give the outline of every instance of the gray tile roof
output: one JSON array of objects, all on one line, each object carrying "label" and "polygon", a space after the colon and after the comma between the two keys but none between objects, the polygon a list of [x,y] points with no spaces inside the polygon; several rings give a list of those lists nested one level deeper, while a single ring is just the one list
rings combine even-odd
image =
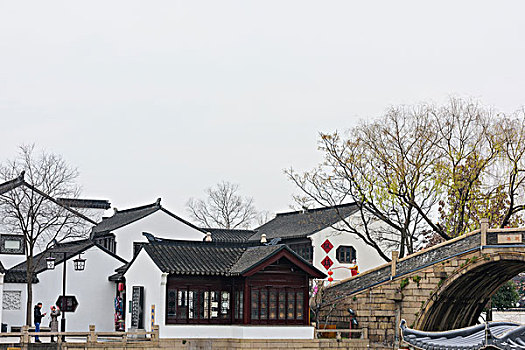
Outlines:
[{"label": "gray tile roof", "polygon": [[101,233],[105,233],[119,228],[125,226],[150,215],[161,209],[159,201],[148,205],[142,206],[120,211],[116,211],[114,215],[108,218],[103,218],[103,220],[95,226],[93,227],[92,232],[94,236],[98,236]]},{"label": "gray tile roof", "polygon": [[151,258],[161,271],[172,274],[191,275],[208,275],[239,276],[270,258],[282,250],[286,250],[312,269],[322,275],[324,274],[301,258],[294,252],[285,245],[264,246],[250,246],[244,244],[209,242],[164,240],[162,241],[150,241],[143,249]]},{"label": "gray tile roof", "polygon": [[274,238],[279,238],[286,239],[306,237],[314,233],[331,226],[354,213],[358,210],[357,205],[353,203],[330,207],[315,209],[311,209],[304,211],[298,211],[283,213],[278,213],[275,218],[256,229],[256,233],[250,237],[249,241],[259,241],[262,234],[265,233],[268,241]]},{"label": "gray tile roof", "polygon": [[275,245],[271,246],[259,246],[246,248],[244,252],[230,270],[232,274],[236,274],[240,275],[255,266],[264,261],[278,252],[284,249],[289,249],[284,245]]},{"label": "gray tile roof", "polygon": [[152,242],[143,248],[162,271],[167,273],[176,274],[205,275],[231,275],[230,271],[231,267],[241,256],[247,248],[240,246],[222,245],[205,242],[192,242],[182,241],[175,244],[173,242]]},{"label": "gray tile roof", "polygon": [[213,241],[216,242],[231,242],[238,243],[245,242],[257,232],[253,230],[226,229],[218,228],[201,228],[203,231],[211,233]]},{"label": "gray tile roof", "polygon": [[[62,253],[66,252],[66,261],[94,245],[92,241],[88,239],[76,241],[58,244],[51,248],[34,256],[35,272],[35,279],[37,274],[47,269],[46,258],[52,255],[55,259],[55,266],[64,261],[64,257]],[[5,282],[18,283],[26,283],[26,270],[27,260],[6,271]]]},{"label": "gray tile roof", "polygon": [[504,322],[491,322],[454,330],[438,332],[428,332],[411,329],[406,326],[406,321],[402,320],[401,325],[403,340],[419,349],[467,350],[474,349],[525,349],[525,326],[516,323]]},{"label": "gray tile roof", "polygon": [[201,229],[171,212],[161,206],[159,197],[155,203],[119,211],[116,211],[114,215],[108,218],[105,218],[92,229],[91,238],[101,237],[116,229],[123,227],[148,216],[160,210],[161,211],[182,223],[204,233],[205,231]]},{"label": "gray tile roof", "polygon": [[[34,259],[35,269],[35,273],[33,281],[37,282],[38,280],[36,276],[41,272],[47,270],[47,265],[46,258],[52,255],[55,259],[55,266],[63,262],[64,260],[64,253],[66,253],[66,260],[77,257],[81,253],[94,246],[98,247],[101,250],[124,263],[126,263],[126,261],[112,253],[103,247],[95,243],[89,239],[84,239],[75,241],[60,243],[39,254],[35,255]],[[7,270],[5,276],[5,282],[18,283],[26,283],[26,271],[27,261],[25,261]]]}]

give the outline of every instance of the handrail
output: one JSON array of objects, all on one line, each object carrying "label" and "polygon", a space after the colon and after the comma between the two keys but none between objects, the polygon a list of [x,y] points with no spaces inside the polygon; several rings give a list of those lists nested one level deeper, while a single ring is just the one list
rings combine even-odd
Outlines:
[{"label": "handrail", "polygon": [[29,331],[29,326],[23,326],[21,332],[0,333],[0,338],[5,337],[20,337],[20,344],[26,344],[31,342],[31,337],[36,337],[36,336],[44,338],[53,337],[57,336],[58,343],[61,343],[63,337],[85,337],[87,343],[105,343],[98,338],[121,338],[123,344],[136,339],[142,341],[158,342],[159,338],[159,329],[158,325],[152,325],[153,331],[138,330],[134,332],[110,332],[104,331],[96,333],[94,325],[89,325],[89,331],[59,332],[39,332]]}]

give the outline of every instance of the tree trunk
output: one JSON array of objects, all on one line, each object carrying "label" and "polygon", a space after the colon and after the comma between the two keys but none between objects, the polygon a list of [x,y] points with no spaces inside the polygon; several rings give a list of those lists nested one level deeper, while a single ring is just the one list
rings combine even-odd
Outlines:
[{"label": "tree trunk", "polygon": [[26,325],[31,326],[32,324],[32,305],[33,301],[32,284],[33,257],[31,253],[28,257],[27,261],[26,276],[27,295],[26,312]]}]

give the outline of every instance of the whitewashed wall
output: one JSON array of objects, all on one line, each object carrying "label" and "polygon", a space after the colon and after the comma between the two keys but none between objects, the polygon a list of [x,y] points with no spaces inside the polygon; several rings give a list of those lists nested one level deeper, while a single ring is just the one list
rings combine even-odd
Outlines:
[{"label": "whitewashed wall", "polygon": [[26,259],[25,254],[17,255],[19,254],[0,254],[0,260],[2,264],[6,270],[9,269],[14,266],[25,261]]},{"label": "whitewashed wall", "polygon": [[4,283],[2,310],[2,322],[8,324],[8,331],[12,325],[19,326],[25,324],[25,305],[27,298],[27,292],[26,285],[22,284]]},{"label": "whitewashed wall", "polygon": [[131,325],[131,309],[128,307],[132,297],[132,286],[144,286],[144,325],[146,330],[151,331],[151,326],[150,315],[151,305],[155,305],[156,313],[156,324],[161,325],[159,330],[161,337],[164,332],[163,324],[164,326],[164,305],[165,285],[161,286],[162,275],[161,271],[144,250],[141,251],[125,275],[126,281],[126,294],[127,298],[126,313],[126,328],[129,329]]},{"label": "whitewashed wall", "polygon": [[[66,314],[67,331],[87,331],[90,324],[95,324],[98,331],[114,331],[114,311],[115,283],[108,281],[108,277],[113,274],[115,269],[124,263],[95,247],[90,247],[82,256],[86,261],[85,271],[74,271],[73,260],[77,257],[67,260],[66,265],[66,295],[76,295],[79,305],[75,312]],[[39,302],[43,303],[42,311],[48,314],[42,321],[42,326],[49,326],[49,312],[50,306],[55,304],[58,296],[62,294],[62,283],[63,263],[57,265],[55,269],[42,272],[38,275],[39,283],[33,285],[33,306]],[[3,322],[9,325],[19,326],[25,324],[25,307],[27,296],[25,284],[6,283],[3,291],[22,291],[21,310],[3,310]]]},{"label": "whitewashed wall", "polygon": [[116,237],[117,246],[116,250],[116,254],[128,261],[133,258],[133,242],[147,242],[147,240],[142,234],[142,232],[149,232],[160,238],[183,240],[192,240],[201,241],[205,236],[205,234],[184,223],[162,211],[158,211],[146,217],[119,229],[113,231]]},{"label": "whitewashed wall", "polygon": [[309,326],[258,326],[228,325],[169,325],[164,327],[162,336],[166,338],[220,338],[243,339],[313,339],[314,335],[314,328]]},{"label": "whitewashed wall", "polygon": [[[385,260],[381,258],[375,249],[366,244],[356,235],[349,233],[338,231],[329,227],[317,232],[310,236],[313,246],[313,265],[325,273],[328,271],[320,262],[327,256],[332,260],[333,264],[331,270],[335,273],[331,276],[337,281],[351,277],[351,272],[348,268],[352,264],[339,263],[336,256],[337,249],[340,245],[349,246],[353,246],[356,251],[357,262],[359,269],[359,273],[376,267],[385,263]],[[327,253],[320,247],[328,238],[334,247]]]}]

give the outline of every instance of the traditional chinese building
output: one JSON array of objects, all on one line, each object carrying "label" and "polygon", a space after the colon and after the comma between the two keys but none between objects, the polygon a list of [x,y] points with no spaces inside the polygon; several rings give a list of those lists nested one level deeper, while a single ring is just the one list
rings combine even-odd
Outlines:
[{"label": "traditional chinese building", "polygon": [[245,243],[198,242],[165,240],[151,240],[138,254],[123,273],[126,281],[126,293],[133,306],[131,313],[127,313],[126,323],[133,328],[150,329],[152,322],[159,325],[162,337],[255,338],[313,338],[313,328],[309,326],[309,281],[313,278],[325,278],[324,274],[285,245],[252,245]]}]

